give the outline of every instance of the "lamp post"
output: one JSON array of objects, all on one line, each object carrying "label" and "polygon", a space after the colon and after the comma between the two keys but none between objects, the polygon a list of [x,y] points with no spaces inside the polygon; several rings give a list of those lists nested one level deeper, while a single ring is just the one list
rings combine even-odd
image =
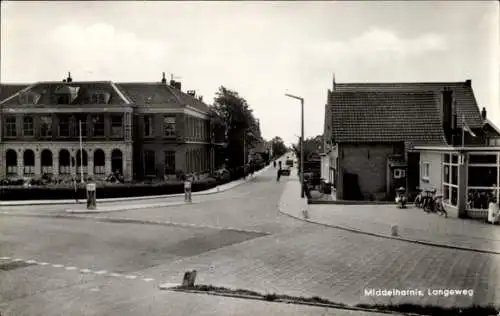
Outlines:
[{"label": "lamp post", "polygon": [[285,96],[298,100],[300,100],[301,104],[301,128],[300,149],[300,172],[301,192],[301,198],[304,198],[304,150],[303,146],[304,138],[304,98],[300,97],[286,93]]}]

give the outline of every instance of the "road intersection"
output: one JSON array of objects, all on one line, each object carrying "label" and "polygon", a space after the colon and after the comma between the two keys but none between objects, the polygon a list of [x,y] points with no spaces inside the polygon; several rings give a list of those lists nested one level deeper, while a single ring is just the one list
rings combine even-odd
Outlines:
[{"label": "road intersection", "polygon": [[[251,315],[250,311],[261,314],[342,315],[338,312],[260,303],[240,309],[250,303],[223,298],[159,291],[158,285],[165,282],[178,284],[186,270],[197,269],[199,283],[253,290],[265,293],[275,293],[303,296],[318,296],[342,303],[395,303],[408,302],[446,306],[495,303],[500,303],[500,256],[419,245],[338,230],[294,219],[277,212],[281,200],[292,200],[293,193],[285,189],[293,179],[283,178],[278,184],[275,179],[275,170],[271,168],[251,181],[227,191],[204,197],[192,204],[167,207],[157,207],[100,214],[67,214],[64,207],[53,206],[12,208],[0,216],[0,312],[6,315],[135,315],[139,313],[150,315],[203,315],[238,314]],[[474,296],[370,297],[363,295],[364,288],[472,288]]]}]

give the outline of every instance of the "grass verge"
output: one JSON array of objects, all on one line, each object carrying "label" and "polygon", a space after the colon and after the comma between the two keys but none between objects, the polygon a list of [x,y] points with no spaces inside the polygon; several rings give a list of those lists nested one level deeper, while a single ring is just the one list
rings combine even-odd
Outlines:
[{"label": "grass verge", "polygon": [[355,306],[349,306],[345,304],[333,302],[316,296],[310,297],[298,297],[273,293],[263,294],[258,292],[242,289],[233,289],[208,285],[196,285],[192,287],[178,286],[170,289],[175,291],[198,292],[203,292],[215,295],[220,295],[263,300],[272,302],[276,302],[298,304],[320,306],[356,310],[366,310],[391,314],[398,313],[413,315],[442,316],[487,316],[498,315],[500,308],[492,306],[479,306],[475,305],[468,307],[461,308],[457,307],[450,307],[450,308],[428,305],[404,304],[383,305],[379,304],[359,304]]}]

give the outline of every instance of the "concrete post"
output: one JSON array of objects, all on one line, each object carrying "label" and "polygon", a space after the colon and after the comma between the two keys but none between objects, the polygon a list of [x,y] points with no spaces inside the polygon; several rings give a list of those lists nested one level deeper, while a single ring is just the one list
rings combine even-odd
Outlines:
[{"label": "concrete post", "polygon": [[35,160],[35,176],[37,177],[41,177],[41,153],[39,148],[37,148],[34,150]]}]

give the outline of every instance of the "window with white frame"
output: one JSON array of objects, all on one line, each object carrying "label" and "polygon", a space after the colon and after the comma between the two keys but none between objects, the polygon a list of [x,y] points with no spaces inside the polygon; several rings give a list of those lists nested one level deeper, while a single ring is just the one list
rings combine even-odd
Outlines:
[{"label": "window with white frame", "polygon": [[116,138],[120,138],[123,137],[123,116],[121,115],[112,115],[111,118],[111,136]]},{"label": "window with white frame", "polygon": [[165,116],[163,122],[164,137],[174,137],[176,133],[176,124],[175,117],[173,116]]},{"label": "window with white frame", "polygon": [[5,137],[15,137],[17,136],[16,121],[16,117],[14,116],[9,116],[5,118]]},{"label": "window with white frame", "polygon": [[30,137],[34,136],[34,122],[33,117],[29,116],[24,116],[23,119],[23,136]]},{"label": "window with white frame", "polygon": [[430,163],[428,162],[423,162],[422,165],[421,174],[421,178],[424,180],[429,181],[430,175]]},{"label": "window with white frame", "polygon": [[152,137],[153,135],[153,116],[149,115],[145,116],[144,117],[144,137]]},{"label": "window with white frame", "polygon": [[444,154],[443,165],[443,203],[449,204],[453,206],[457,206],[458,198],[458,184],[459,178],[458,174],[459,160],[459,154],[455,153]]}]

